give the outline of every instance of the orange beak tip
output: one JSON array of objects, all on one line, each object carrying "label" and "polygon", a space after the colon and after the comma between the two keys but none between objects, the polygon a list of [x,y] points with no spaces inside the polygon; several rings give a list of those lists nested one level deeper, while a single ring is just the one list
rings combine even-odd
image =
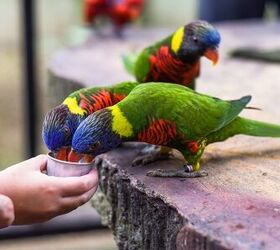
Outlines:
[{"label": "orange beak tip", "polygon": [[214,66],[218,63],[219,57],[218,50],[216,49],[208,49],[204,54],[205,57],[212,61],[212,65]]},{"label": "orange beak tip", "polygon": [[79,161],[82,157],[81,155],[77,153],[71,148],[71,150],[68,155],[68,161],[71,162],[79,162]]},{"label": "orange beak tip", "polygon": [[55,157],[56,159],[66,161],[67,159],[67,149],[63,147],[61,148],[55,153]]}]

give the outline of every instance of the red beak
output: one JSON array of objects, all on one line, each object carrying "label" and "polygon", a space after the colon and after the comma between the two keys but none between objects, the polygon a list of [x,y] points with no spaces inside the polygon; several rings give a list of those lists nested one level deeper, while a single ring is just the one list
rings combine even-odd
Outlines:
[{"label": "red beak", "polygon": [[55,154],[55,158],[59,160],[66,161],[67,161],[67,148],[65,147],[63,147],[59,149]]},{"label": "red beak", "polygon": [[76,153],[71,147],[71,150],[68,155],[68,161],[71,162],[79,162],[81,160],[82,156],[83,155]]},{"label": "red beak", "polygon": [[216,65],[219,59],[219,57],[218,50],[216,49],[207,49],[205,53],[204,54],[205,57],[212,61],[213,65]]},{"label": "red beak", "polygon": [[94,159],[94,157],[90,155],[84,155],[83,158],[84,162],[87,163],[91,163]]}]

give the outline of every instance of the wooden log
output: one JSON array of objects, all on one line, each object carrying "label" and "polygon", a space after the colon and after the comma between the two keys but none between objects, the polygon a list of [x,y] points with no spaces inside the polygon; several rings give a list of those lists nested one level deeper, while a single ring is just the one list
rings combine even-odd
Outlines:
[{"label": "wooden log", "polygon": [[[237,136],[222,143],[214,144],[208,147],[203,157],[202,167],[208,170],[209,176],[197,179],[155,178],[146,176],[146,171],[158,168],[175,169],[183,164],[181,156],[176,154],[174,159],[158,162],[141,167],[131,167],[131,162],[143,147],[143,144],[125,144],[121,147],[99,157],[100,191],[93,198],[93,203],[103,217],[104,222],[110,226],[114,234],[119,249],[270,249],[280,249],[280,139],[275,139]],[[202,69],[198,84],[198,90],[225,99],[236,98],[249,93],[254,96],[251,106],[262,108],[263,112],[248,110],[241,115],[252,118],[280,124],[279,94],[280,90],[279,79],[279,66],[265,63],[228,59],[227,52],[232,48],[250,44],[270,48],[278,46],[280,42],[279,34],[280,26],[275,24],[252,23],[245,24],[228,24],[218,27],[222,34],[221,61],[215,70],[206,61],[202,61]],[[138,30],[128,32],[127,40],[100,39],[92,37],[81,46],[60,51],[53,58],[50,64],[50,86],[53,90],[54,103],[59,103],[73,89],[83,86],[110,84],[131,79],[122,69],[120,55],[132,48],[141,48],[165,34],[169,34],[169,30]]]},{"label": "wooden log", "polygon": [[[129,144],[121,147],[100,157],[102,159],[99,166],[100,180],[100,188],[103,202],[97,201],[94,195],[93,203],[102,216],[106,218],[114,233],[119,249],[177,249],[200,249],[277,249],[279,236],[279,191],[279,172],[275,175],[278,159],[270,159],[276,155],[268,151],[256,157],[256,148],[250,153],[235,153],[222,149],[218,152],[208,152],[203,163],[209,173],[208,177],[197,179],[155,178],[146,176],[146,171],[161,168],[169,169],[179,167],[184,163],[178,159],[158,162],[151,165],[140,167],[131,168],[131,162],[143,146],[138,144],[133,147]],[[266,161],[269,166],[265,171],[261,167]],[[273,187],[264,187],[266,182],[270,185],[277,185]],[[280,149],[278,143],[277,153]]]}]

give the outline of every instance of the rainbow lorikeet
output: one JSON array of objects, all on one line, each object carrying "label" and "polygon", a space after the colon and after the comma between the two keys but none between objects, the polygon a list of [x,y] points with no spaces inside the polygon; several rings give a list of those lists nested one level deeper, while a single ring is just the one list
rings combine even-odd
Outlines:
[{"label": "rainbow lorikeet", "polygon": [[218,31],[212,25],[205,21],[194,21],[180,28],[175,32],[166,38],[146,48],[137,56],[124,56],[123,61],[128,72],[135,76],[136,80],[139,82],[170,82],[184,85],[189,87],[194,88],[194,80],[199,76],[200,70],[200,58],[204,56],[209,59],[215,64],[218,62],[218,47],[221,39]]},{"label": "rainbow lorikeet", "polygon": [[74,134],[72,141],[72,151],[76,153],[90,154],[94,157],[115,148],[123,142],[128,141],[135,141],[146,142],[151,144],[165,146],[164,151],[157,152],[154,156],[149,155],[141,162],[147,162],[155,160],[168,152],[167,148],[174,148],[180,151],[184,156],[186,163],[182,169],[173,171],[158,170],[147,173],[152,176],[166,176],[193,177],[204,176],[206,172],[200,171],[200,160],[206,146],[212,143],[225,140],[230,137],[239,134],[255,136],[276,137],[280,137],[280,126],[247,119],[239,117],[238,114],[244,109],[251,98],[249,95],[237,100],[226,101],[213,97],[198,93],[184,86],[175,84],[161,83],[150,83],[148,84],[141,84],[134,89],[125,99],[111,107],[100,110],[89,116],[81,123]]},{"label": "rainbow lorikeet", "polygon": [[117,84],[110,87],[100,87],[84,88],[74,92],[67,97],[63,102],[63,103],[54,108],[47,113],[44,119],[42,130],[42,134],[43,140],[48,149],[56,152],[57,156],[56,157],[60,159],[66,159],[67,151],[67,147],[71,145],[72,137],[79,124],[89,115],[100,109],[114,105],[128,95],[133,88],[139,84],[135,82],[122,82],[124,83]]},{"label": "rainbow lorikeet", "polygon": [[122,30],[125,24],[135,21],[139,17],[142,12],[144,4],[144,0],[84,0],[84,20],[87,24],[91,24],[96,18],[101,16],[105,16],[110,18],[115,28],[115,32],[118,36],[122,34]]}]

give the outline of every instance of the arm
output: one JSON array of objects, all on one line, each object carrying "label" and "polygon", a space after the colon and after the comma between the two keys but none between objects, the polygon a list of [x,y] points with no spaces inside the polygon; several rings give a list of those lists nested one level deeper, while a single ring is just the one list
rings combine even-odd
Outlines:
[{"label": "arm", "polygon": [[68,177],[64,178],[58,177],[48,176],[42,172],[46,169],[46,155],[41,155],[10,167],[0,173],[0,193],[10,198],[14,202],[15,217],[14,224],[28,224],[42,222],[46,221],[56,216],[72,211],[89,200],[96,191],[98,184],[98,175],[96,169],[92,170],[89,174],[79,177]]}]

